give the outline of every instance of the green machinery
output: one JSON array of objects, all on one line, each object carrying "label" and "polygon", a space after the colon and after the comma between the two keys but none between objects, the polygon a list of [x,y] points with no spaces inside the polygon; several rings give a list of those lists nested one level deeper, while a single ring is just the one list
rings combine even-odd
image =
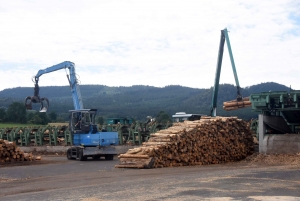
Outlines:
[{"label": "green machinery", "polygon": [[[39,126],[37,127],[27,127],[5,128],[1,128],[0,131],[0,139],[3,139],[9,141],[14,142],[18,145],[23,146],[32,146],[30,145],[38,146],[49,145],[53,146],[60,145],[72,145],[72,142],[71,135],[67,126]],[[59,139],[64,139],[60,141]]]},{"label": "green machinery", "polygon": [[219,85],[220,76],[223,57],[224,48],[225,40],[226,42],[229,54],[233,72],[236,84],[237,90],[237,96],[236,100],[238,101],[242,101],[242,97],[241,92],[240,94],[241,89],[238,78],[234,60],[231,47],[227,29],[226,28],[223,30],[221,30],[221,34],[219,47],[218,56],[217,62],[215,79],[214,83],[212,99],[212,103],[210,112],[210,116],[214,117],[216,116],[217,100]]},{"label": "green machinery", "polygon": [[[53,146],[64,145],[62,146],[72,145],[72,141],[70,132],[67,126],[56,126],[44,125],[46,126],[26,127],[4,128],[0,128],[0,139],[7,140],[13,142],[20,146],[39,146],[48,145]],[[121,145],[125,144],[129,144],[140,145],[149,139],[151,133],[154,133],[160,130],[167,128],[172,125],[171,123],[163,124],[152,121],[145,122],[133,121],[133,119],[121,118],[110,118],[105,122],[113,124],[106,124],[99,127],[102,132],[118,132],[119,138],[119,142]]]},{"label": "green machinery", "polygon": [[[155,121],[141,122],[138,121],[131,124],[130,129],[128,133],[129,135],[124,134],[120,135],[119,140],[120,138],[120,144],[129,141],[135,144],[141,145],[143,141],[144,142],[146,141],[150,138],[150,134],[157,132],[157,131],[165,129],[171,126],[172,124],[169,122],[165,124],[159,123],[154,120]],[[123,141],[121,140],[124,139]]]},{"label": "green machinery", "polygon": [[266,117],[265,123],[268,129],[265,133],[275,133],[279,134],[290,133],[300,133],[300,90],[291,91],[290,92],[282,91],[267,92],[257,93],[251,94],[250,99],[252,106],[252,111],[258,112]]},{"label": "green machinery", "polygon": [[154,133],[160,130],[165,129],[171,126],[171,122],[164,124],[158,123],[154,120],[151,118],[147,117],[147,121],[143,122],[137,121],[135,121],[131,118],[108,118],[105,125],[101,126],[102,127],[102,131],[110,131],[108,132],[114,131],[118,132],[119,138],[119,143],[120,145],[127,144],[142,145],[141,144],[149,139],[151,133]]},{"label": "green machinery", "polygon": [[256,121],[259,144],[259,153],[296,153],[300,152],[300,90],[290,90],[289,92],[285,91],[264,92],[260,93],[251,94],[250,99],[252,106],[252,110],[259,113],[258,118],[257,123]]},{"label": "green machinery", "polygon": [[120,123],[121,124],[132,124],[134,120],[131,118],[107,118],[106,120],[106,124],[108,125],[112,125]]}]

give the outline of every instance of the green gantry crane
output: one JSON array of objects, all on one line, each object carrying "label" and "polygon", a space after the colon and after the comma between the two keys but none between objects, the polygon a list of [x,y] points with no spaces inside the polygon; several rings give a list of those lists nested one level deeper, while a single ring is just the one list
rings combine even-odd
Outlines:
[{"label": "green gantry crane", "polygon": [[212,103],[210,112],[210,116],[215,117],[216,115],[217,100],[219,85],[219,83],[221,71],[222,62],[224,49],[225,39],[227,44],[227,45],[231,63],[235,79],[237,90],[237,101],[242,101],[242,96],[240,92],[241,91],[241,87],[240,87],[238,78],[234,61],[230,43],[229,39],[228,34],[227,28],[223,29],[225,30],[221,30],[221,34],[220,41],[218,56],[216,71],[214,86],[213,91],[212,99]]}]

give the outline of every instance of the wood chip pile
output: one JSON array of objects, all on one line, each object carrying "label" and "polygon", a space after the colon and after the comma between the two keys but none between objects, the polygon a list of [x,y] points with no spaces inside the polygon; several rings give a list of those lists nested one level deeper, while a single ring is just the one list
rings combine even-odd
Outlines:
[{"label": "wood chip pile", "polygon": [[152,134],[148,142],[143,143],[143,146],[129,150],[124,154],[119,155],[120,160],[120,164],[115,166],[117,168],[156,168],[163,167],[186,166],[196,165],[215,164],[237,161],[245,158],[253,153],[254,147],[252,134],[246,122],[240,119],[233,117],[203,117],[199,120],[195,121],[186,121],[181,123],[177,123],[165,130],[161,130],[154,134]]},{"label": "wood chip pile", "polygon": [[251,103],[249,99],[249,97],[246,97],[241,100],[243,101],[231,100],[233,101],[223,102],[223,109],[227,111],[235,110],[248,107],[251,107]]},{"label": "wood chip pile", "polygon": [[24,153],[24,151],[20,150],[19,146],[18,148],[15,142],[10,142],[6,140],[0,139],[0,163],[10,162],[21,161],[32,161],[34,158],[32,154],[30,153]]},{"label": "wood chip pile", "polygon": [[291,154],[269,154],[255,153],[252,155],[246,158],[242,163],[246,161],[247,165],[283,165],[300,166],[300,151],[299,153]]}]

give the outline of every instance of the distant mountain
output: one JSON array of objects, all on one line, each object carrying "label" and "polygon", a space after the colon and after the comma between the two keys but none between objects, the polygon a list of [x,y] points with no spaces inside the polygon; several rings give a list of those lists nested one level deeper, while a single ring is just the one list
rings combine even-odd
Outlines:
[{"label": "distant mountain", "polygon": [[[200,89],[185,87],[177,85],[166,86],[162,88],[150,86],[139,85],[128,87],[110,87],[102,85],[81,85],[80,88],[82,95],[85,108],[94,108],[98,109],[98,115],[105,117],[127,117],[141,120],[148,116],[156,116],[160,111],[164,111],[171,115],[177,112],[181,112],[201,114],[209,114],[212,98],[212,88],[208,89]],[[66,117],[69,109],[74,109],[70,90],[70,86],[49,86],[45,87],[40,87],[40,96],[49,98],[50,104],[49,112],[53,111]],[[252,112],[250,108],[242,109],[237,111],[227,112],[222,109],[222,105],[224,101],[232,100],[236,98],[236,87],[229,84],[223,84],[219,85],[218,104],[217,114],[221,116],[237,116],[240,118],[249,119],[258,115]],[[33,96],[33,88],[25,87],[18,87],[0,91],[0,107],[8,107],[13,101],[23,102],[27,96]],[[245,97],[253,93],[265,92],[270,90],[275,91],[288,91],[289,87],[273,82],[267,82],[247,87],[242,90],[242,95]]]},{"label": "distant mountain", "polygon": [[288,87],[287,86],[272,82],[266,82],[268,83],[263,83],[255,85],[249,86],[251,87],[247,87],[244,89],[250,92],[250,94],[255,93],[265,92],[274,91],[288,91],[291,89]]}]

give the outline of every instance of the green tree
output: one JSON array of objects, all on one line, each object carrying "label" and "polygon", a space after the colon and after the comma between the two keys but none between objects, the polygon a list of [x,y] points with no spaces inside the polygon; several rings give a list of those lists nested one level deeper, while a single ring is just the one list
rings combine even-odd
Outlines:
[{"label": "green tree", "polygon": [[35,114],[31,120],[32,123],[35,124],[43,124],[43,122],[42,118],[40,118],[38,114]]},{"label": "green tree", "polygon": [[97,117],[97,124],[103,125],[104,123],[104,118],[102,116],[98,116],[100,117]]},{"label": "green tree", "polygon": [[156,116],[156,121],[159,123],[167,123],[168,121],[171,122],[171,118],[169,114],[163,111],[160,111]]},{"label": "green tree", "polygon": [[26,115],[26,111],[25,107],[22,103],[18,102],[13,102],[8,108],[6,112],[6,117],[7,121],[17,123],[25,123],[27,122]]},{"label": "green tree", "polygon": [[52,122],[55,122],[57,118],[57,114],[53,111],[48,114],[48,115]]},{"label": "green tree", "polygon": [[4,122],[5,117],[6,113],[6,112],[4,108],[0,108],[0,122]]},{"label": "green tree", "polygon": [[32,123],[33,125],[33,119],[36,114],[36,111],[27,111],[27,116],[26,114],[27,122],[28,123]]},{"label": "green tree", "polygon": [[28,123],[39,124],[44,125],[48,124],[51,120],[46,113],[42,112],[38,112],[37,111],[33,112],[28,112],[27,116],[28,122]]},{"label": "green tree", "polygon": [[51,120],[46,113],[42,112],[38,112],[39,117],[43,120],[42,121],[40,124],[45,125],[49,123],[50,121],[51,123]]}]

